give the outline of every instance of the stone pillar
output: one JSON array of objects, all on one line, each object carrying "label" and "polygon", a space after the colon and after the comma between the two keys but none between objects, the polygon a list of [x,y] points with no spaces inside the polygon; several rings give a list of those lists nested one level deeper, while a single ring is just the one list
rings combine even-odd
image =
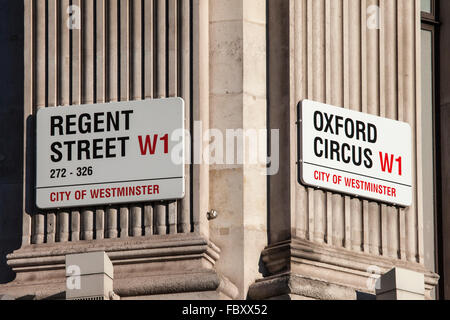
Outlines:
[{"label": "stone pillar", "polygon": [[380,287],[376,292],[377,300],[425,300],[425,279],[423,274],[399,268],[395,268],[382,276],[379,281]]},{"label": "stone pillar", "polygon": [[[421,189],[423,185],[420,173],[422,167],[420,83],[420,15],[420,0],[328,0],[324,1],[306,0],[269,0],[267,4],[267,64],[268,128],[280,130],[280,172],[268,179],[268,214],[269,246],[262,252],[262,260],[267,271],[267,278],[256,282],[250,290],[249,298],[262,299],[280,297],[292,299],[355,299],[357,291],[372,294],[376,293],[368,283],[372,270],[379,270],[380,275],[396,266],[424,274],[427,296],[437,283],[439,277],[425,268],[423,264],[423,211],[421,203]],[[299,182],[298,149],[297,105],[304,98],[368,114],[409,123],[413,129],[413,204],[407,208],[401,208],[363,199],[306,187]],[[374,8],[381,10],[381,20],[372,25]],[[305,283],[315,283],[314,290],[305,290]]]},{"label": "stone pillar", "polygon": [[[211,221],[211,238],[222,250],[222,257],[217,267],[225,275],[238,286],[240,299],[246,299],[248,286],[260,277],[259,262],[261,252],[267,244],[267,205],[266,168],[265,164],[250,158],[261,153],[265,161],[266,151],[266,99],[266,0],[211,0],[210,8],[210,123],[212,142],[209,149],[204,152],[210,159],[210,207],[220,213],[217,219]],[[227,145],[222,155],[217,149],[222,147],[219,138]]]}]

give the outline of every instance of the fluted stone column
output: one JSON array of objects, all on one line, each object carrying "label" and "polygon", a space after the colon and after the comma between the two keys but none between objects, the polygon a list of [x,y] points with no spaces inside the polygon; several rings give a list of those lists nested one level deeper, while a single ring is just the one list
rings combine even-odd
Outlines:
[{"label": "fluted stone column", "polygon": [[[225,142],[227,135],[226,130],[266,130],[266,4],[266,0],[212,0],[210,6],[210,127],[222,133]],[[245,299],[249,285],[262,276],[258,264],[261,252],[267,243],[266,221],[267,209],[266,169],[265,164],[253,164],[247,160],[244,164],[240,163],[229,164],[211,163],[210,178],[210,208],[217,210],[220,216],[211,222],[211,239],[221,247],[223,260],[217,268],[238,286],[240,299]],[[234,142],[238,144],[237,152],[241,152],[238,146],[248,142],[245,135],[238,135]],[[258,151],[266,155],[266,140],[258,146]],[[226,153],[234,150],[224,149],[224,159]]]},{"label": "fluted stone column", "polygon": [[[261,298],[260,292],[270,292],[270,288],[278,288],[264,297],[282,296],[292,298],[348,298],[354,290],[375,294],[374,290],[366,285],[372,268],[383,273],[397,266],[424,274],[427,294],[437,283],[438,276],[426,270],[423,264],[423,218],[421,169],[422,165],[421,153],[420,44],[420,0],[270,0],[268,4],[268,62],[269,128],[281,128],[280,174],[269,178],[269,247],[261,254],[270,275],[280,276],[278,280],[257,281],[251,293]],[[297,105],[303,98],[409,123],[413,131],[413,204],[406,209],[305,187],[298,182]],[[324,281],[337,287],[333,295],[325,291],[305,291],[295,287],[295,282],[286,273],[303,281]],[[380,18],[377,22],[377,10]]]},{"label": "fluted stone column", "polygon": [[[24,0],[22,13],[24,18],[24,70],[23,83],[18,85],[24,93],[23,105],[14,109],[24,121],[23,194],[20,205],[23,209],[22,247],[7,256],[8,264],[16,274],[14,281],[0,286],[0,292],[8,292],[17,297],[33,295],[38,299],[59,297],[65,290],[62,256],[101,249],[106,251],[117,268],[117,290],[124,299],[142,298],[147,299],[167,297],[171,294],[188,299],[198,297],[231,299],[239,294],[233,283],[217,271],[216,266],[221,250],[210,240],[207,213],[210,209],[209,164],[204,162],[194,165],[186,163],[186,195],[183,200],[148,203],[133,203],[116,206],[105,205],[93,208],[74,208],[52,212],[36,209],[33,195],[35,134],[34,119],[38,108],[114,102],[182,96],[186,106],[186,128],[194,135],[194,124],[199,122],[203,133],[210,127],[209,70],[209,0]],[[186,139],[187,151],[201,151],[210,141],[195,140],[193,145]]]}]

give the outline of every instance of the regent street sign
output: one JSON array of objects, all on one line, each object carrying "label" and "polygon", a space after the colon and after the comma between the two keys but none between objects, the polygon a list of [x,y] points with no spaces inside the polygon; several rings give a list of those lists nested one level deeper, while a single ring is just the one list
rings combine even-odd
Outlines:
[{"label": "regent street sign", "polygon": [[36,203],[40,209],[49,209],[166,200],[183,199],[185,191],[185,136],[184,101],[179,98],[162,99],[77,106],[44,108],[37,112]]},{"label": "regent street sign", "polygon": [[409,124],[320,103],[304,99],[299,105],[299,177],[300,183],[307,186],[404,207],[410,206],[412,202],[412,131]]}]

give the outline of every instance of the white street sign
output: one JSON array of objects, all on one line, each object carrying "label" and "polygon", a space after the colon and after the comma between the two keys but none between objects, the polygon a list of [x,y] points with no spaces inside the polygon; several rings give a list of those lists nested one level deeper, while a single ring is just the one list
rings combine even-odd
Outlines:
[{"label": "white street sign", "polygon": [[412,130],[409,124],[311,101],[305,100],[299,104],[300,166],[299,171],[300,181],[304,185],[395,205],[406,207],[412,205]]},{"label": "white street sign", "polygon": [[49,209],[164,200],[174,200],[183,198],[185,190],[185,162],[184,101],[179,98],[163,99],[51,108],[40,109],[37,114],[37,154],[36,205],[42,209]]}]

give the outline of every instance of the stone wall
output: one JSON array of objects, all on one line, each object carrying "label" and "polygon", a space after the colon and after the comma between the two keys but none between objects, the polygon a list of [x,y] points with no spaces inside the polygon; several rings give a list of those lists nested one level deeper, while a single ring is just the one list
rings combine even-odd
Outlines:
[{"label": "stone wall", "polygon": [[[278,176],[270,178],[269,187],[270,244],[275,245],[283,241],[295,238],[309,241],[314,248],[327,247],[343,254],[347,251],[361,257],[379,257],[379,262],[374,264],[384,270],[387,264],[405,263],[412,268],[420,268],[424,261],[423,236],[422,175],[420,53],[420,1],[414,0],[319,0],[280,1],[270,1],[268,13],[269,124],[270,128],[282,128],[281,136],[283,143],[280,154],[280,163],[289,163]],[[401,208],[304,187],[298,183],[298,150],[296,124],[297,118],[297,104],[304,98],[409,123],[413,130],[413,205],[407,208]],[[378,23],[373,9],[380,9],[380,19]],[[340,277],[341,284],[350,281],[351,277]],[[356,269],[365,274],[368,265]],[[307,275],[319,273],[302,269]]]},{"label": "stone wall", "polygon": [[[17,281],[0,288],[21,294],[34,294],[40,298],[60,294],[64,290],[62,258],[64,254],[102,249],[107,252],[118,269],[117,291],[126,298],[203,297],[238,298],[271,298],[356,299],[356,291],[374,293],[366,284],[375,266],[383,273],[396,266],[424,273],[428,292],[436,285],[438,277],[423,267],[423,235],[420,79],[420,0],[94,0],[25,0],[24,5],[24,135],[20,137],[25,146],[23,166],[24,177],[14,181],[24,186],[22,248],[9,256],[9,263],[17,274]],[[280,166],[278,174],[266,177],[266,164],[222,164],[205,162],[187,167],[187,199],[174,203],[153,203],[115,207],[82,208],[69,211],[41,212],[33,206],[34,152],[34,116],[39,108],[63,105],[156,98],[181,95],[187,103],[187,127],[191,129],[198,120],[203,133],[213,128],[223,133],[228,129],[278,129]],[[298,183],[297,103],[303,99],[310,99],[409,123],[413,129],[413,205],[405,209],[304,187]],[[81,29],[67,29],[67,11],[69,4],[81,7]],[[207,135],[192,147],[193,157],[207,153],[211,140]],[[380,28],[373,24],[373,12],[366,9],[377,5],[381,13]],[[270,154],[279,151],[268,146],[275,136],[271,136],[261,148]],[[219,213],[217,219],[208,222],[206,213],[213,208]],[[236,138],[244,143],[246,136]]]},{"label": "stone wall", "polygon": [[[192,1],[162,1],[118,0],[104,1],[34,0],[25,2],[25,119],[30,123],[26,138],[29,147],[26,153],[26,189],[23,240],[24,245],[109,238],[113,239],[156,234],[160,235],[192,232],[199,229],[196,217],[191,217],[191,167],[187,166],[186,198],[179,202],[109,207],[86,208],[53,212],[41,212],[34,207],[33,171],[34,161],[34,135],[32,127],[36,110],[46,107],[182,96],[186,103],[186,128],[190,129],[194,86],[191,81],[193,66],[193,51],[191,32]],[[69,17],[70,7],[74,13]]]}]

